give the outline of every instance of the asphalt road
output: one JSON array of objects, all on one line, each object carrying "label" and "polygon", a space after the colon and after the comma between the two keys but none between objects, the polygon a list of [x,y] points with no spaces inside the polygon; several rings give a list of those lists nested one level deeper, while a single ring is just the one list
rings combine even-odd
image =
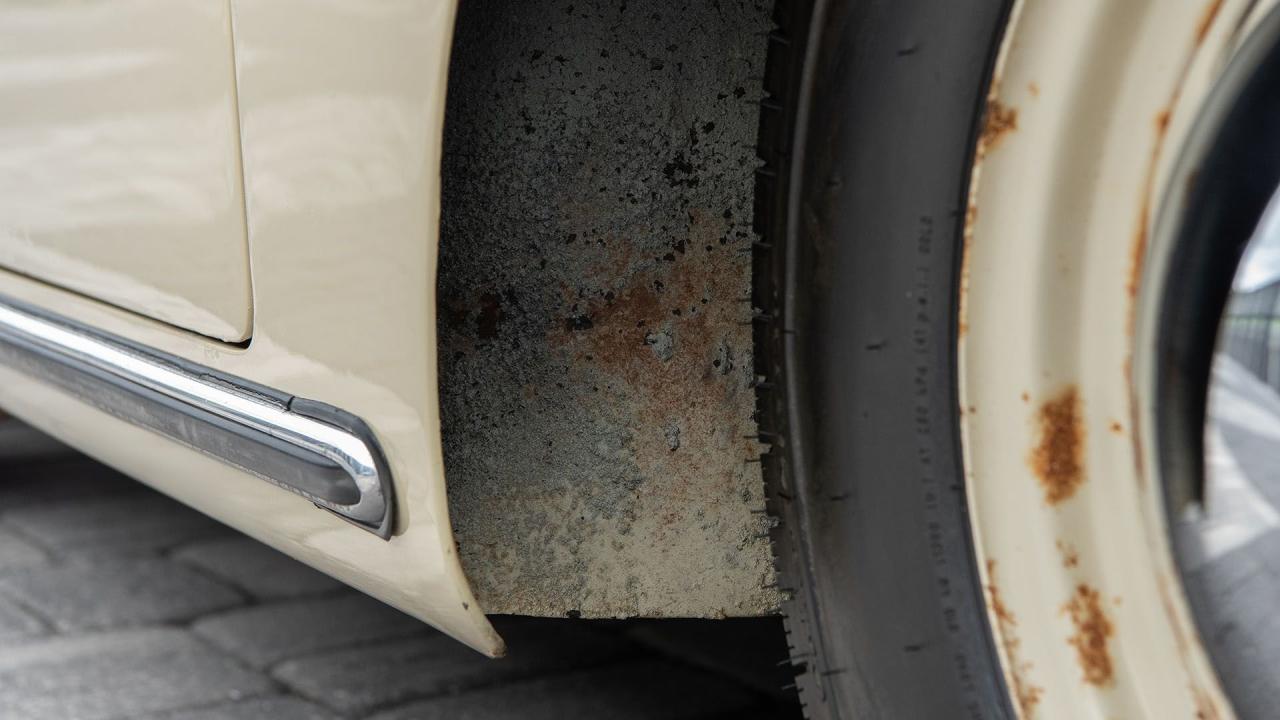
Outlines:
[{"label": "asphalt road", "polygon": [[595,622],[499,617],[495,622],[512,649],[506,660],[490,661],[412,619],[96,463],[75,457],[0,462],[0,718],[7,720],[103,720],[121,718],[156,720],[322,720],[375,718],[379,720],[624,720],[799,719],[800,711],[788,684],[783,635],[778,620]]}]

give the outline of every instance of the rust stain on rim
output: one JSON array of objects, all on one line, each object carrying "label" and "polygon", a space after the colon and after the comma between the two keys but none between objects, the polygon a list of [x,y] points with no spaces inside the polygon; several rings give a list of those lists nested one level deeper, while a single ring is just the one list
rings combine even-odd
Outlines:
[{"label": "rust stain on rim", "polygon": [[1223,4],[1223,0],[1211,0],[1211,2],[1206,6],[1196,27],[1195,42],[1197,46],[1202,44],[1219,12]]},{"label": "rust stain on rim", "polygon": [[1017,623],[1016,618],[1004,603],[995,579],[996,561],[990,558],[986,563],[988,582],[986,588],[989,598],[990,611],[996,622],[1000,642],[1008,661],[1010,682],[1020,711],[1020,716],[1026,720],[1034,717],[1036,707],[1043,697],[1044,689],[1031,682],[1029,676],[1033,664],[1020,658],[1021,643],[1016,631]]},{"label": "rust stain on rim", "polygon": [[1031,454],[1030,463],[1043,488],[1046,502],[1050,505],[1056,505],[1072,497],[1086,479],[1084,464],[1085,430],[1083,422],[1082,404],[1077,387],[1073,383],[1041,405],[1037,417],[1039,440]]},{"label": "rust stain on rim", "polygon": [[973,238],[978,215],[978,208],[976,201],[978,172],[985,157],[1004,137],[1017,130],[1018,113],[1016,108],[1004,104],[999,98],[1000,76],[995,76],[992,81],[983,115],[983,127],[977,138],[972,166],[970,170],[970,183],[968,200],[963,219],[959,301],[958,338],[965,338],[968,328],[968,295]]},{"label": "rust stain on rim", "polygon": [[1107,616],[1103,608],[1103,601],[1100,592],[1084,583],[1080,583],[1071,599],[1062,609],[1070,616],[1075,631],[1068,641],[1076,650],[1078,663],[1082,671],[1084,682],[1097,687],[1105,687],[1114,684],[1114,663],[1110,653],[1109,642],[1115,631],[1113,623]]},{"label": "rust stain on rim", "polygon": [[[1156,114],[1153,122],[1156,138],[1144,182],[1144,190],[1137,225],[1131,250],[1130,269],[1126,288],[1132,307],[1136,308],[1136,302],[1141,283],[1149,237],[1150,201],[1154,190],[1156,169],[1168,130],[1171,117],[1171,109],[1165,108]],[[1127,331],[1130,337],[1134,336],[1136,312],[1130,312]]]},{"label": "rust stain on rim", "polygon": [[1196,720],[1217,720],[1223,717],[1213,700],[1202,688],[1191,686],[1190,690],[1196,705]]},{"label": "rust stain on rim", "polygon": [[[960,278],[960,295],[958,329],[958,335],[961,339],[967,334],[968,326],[968,293],[970,276],[971,248],[978,215],[978,210],[974,197],[975,188],[971,188],[970,195],[965,211],[962,238]],[[975,161],[975,169],[981,161],[982,143],[979,141],[978,157]]]},{"label": "rust stain on rim", "polygon": [[[1144,271],[1150,231],[1151,198],[1154,193],[1158,161],[1164,145],[1171,117],[1171,108],[1176,104],[1181,92],[1181,85],[1190,67],[1189,58],[1183,70],[1178,87],[1166,108],[1160,111],[1154,118],[1155,138],[1145,177],[1137,224],[1130,253],[1130,264],[1126,287],[1128,298],[1128,312],[1126,320],[1126,332],[1131,344],[1135,338],[1141,282]],[[1136,386],[1133,377],[1133,351],[1131,346],[1123,368],[1129,399],[1130,425],[1133,430],[1131,437],[1139,486],[1145,488],[1146,483]]]},{"label": "rust stain on rim", "polygon": [[[1191,49],[1182,66],[1172,94],[1165,106],[1154,118],[1154,140],[1147,167],[1131,253],[1130,266],[1126,287],[1129,299],[1127,331],[1131,340],[1135,335],[1138,309],[1138,294],[1145,265],[1147,248],[1149,241],[1149,217],[1151,213],[1151,199],[1155,189],[1157,165],[1167,139],[1172,112],[1177,105],[1197,52],[1206,38],[1223,5],[1223,0],[1210,0],[1203,10],[1196,26]],[[1140,426],[1138,422],[1137,391],[1132,381],[1132,351],[1124,368],[1130,396],[1132,437],[1135,450],[1139,484],[1145,487],[1145,475],[1141,453]]]},{"label": "rust stain on rim", "polygon": [[1062,562],[1064,567],[1069,569],[1078,567],[1079,563],[1079,555],[1077,550],[1074,545],[1062,540],[1057,540],[1055,544],[1062,557]]},{"label": "rust stain on rim", "polygon": [[1006,105],[993,94],[988,97],[984,117],[983,128],[979,140],[979,154],[984,155],[994,149],[1003,138],[1018,129],[1018,112],[1016,108]]}]

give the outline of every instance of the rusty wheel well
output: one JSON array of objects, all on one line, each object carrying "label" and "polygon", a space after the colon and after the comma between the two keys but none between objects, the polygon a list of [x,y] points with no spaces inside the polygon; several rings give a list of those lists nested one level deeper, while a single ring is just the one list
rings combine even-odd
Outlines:
[{"label": "rusty wheel well", "polygon": [[460,5],[446,116],[441,250],[438,291],[442,420],[449,501],[461,557],[483,607],[490,612],[584,616],[754,615],[772,613],[777,606],[753,418],[750,275],[752,185],[756,125],[768,19],[767,1],[737,0],[676,6],[655,0],[637,2],[502,0]]}]

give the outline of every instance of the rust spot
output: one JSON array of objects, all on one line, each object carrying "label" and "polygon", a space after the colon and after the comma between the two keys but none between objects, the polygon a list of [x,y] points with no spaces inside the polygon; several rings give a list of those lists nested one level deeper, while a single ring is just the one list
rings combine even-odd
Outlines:
[{"label": "rust spot", "polygon": [[1079,564],[1079,557],[1078,552],[1075,547],[1071,544],[1062,540],[1056,540],[1056,546],[1062,557],[1063,566],[1066,568],[1076,568]]},{"label": "rust spot", "polygon": [[1072,497],[1085,480],[1084,463],[1084,431],[1080,398],[1076,386],[1071,385],[1043,404],[1038,414],[1039,440],[1031,455],[1031,464],[1044,489],[1046,502],[1052,506]]},{"label": "rust spot", "polygon": [[1157,113],[1155,120],[1155,125],[1158,134],[1162,135],[1167,132],[1171,117],[1171,110],[1167,108]]},{"label": "rust spot", "polygon": [[[1168,130],[1171,117],[1171,110],[1167,108],[1158,112],[1154,119],[1156,138],[1145,181],[1143,196],[1131,251],[1130,270],[1127,285],[1127,290],[1132,306],[1137,297],[1140,286],[1142,272],[1144,267],[1149,231],[1150,199],[1154,184],[1154,176],[1158,157]],[[1128,334],[1133,337],[1135,319],[1132,311],[1128,323]]]},{"label": "rust spot", "polygon": [[1006,106],[993,95],[988,97],[984,120],[984,125],[979,142],[979,153],[984,154],[995,148],[1001,139],[1017,129],[1017,123],[1018,113],[1016,108]]},{"label": "rust spot", "polygon": [[1123,434],[1123,428],[1122,424],[1118,421],[1112,421],[1109,426],[1110,431],[1114,434],[1118,435]]},{"label": "rust spot", "polygon": [[1108,686],[1114,682],[1114,668],[1109,649],[1109,639],[1114,633],[1114,626],[1105,613],[1100,593],[1082,582],[1063,610],[1068,613],[1076,630],[1068,642],[1076,649],[1078,662],[1082,670],[1084,682],[1098,687]]},{"label": "rust spot", "polygon": [[1020,709],[1020,716],[1025,719],[1033,718],[1036,706],[1043,696],[1044,690],[1031,682],[1029,675],[1033,664],[1020,658],[1020,640],[1017,634],[1017,625],[1016,618],[1003,602],[995,579],[996,567],[996,560],[988,560],[986,565],[989,583],[986,587],[989,597],[989,606],[992,614],[996,621],[999,638],[1009,664],[1011,684]]},{"label": "rust spot", "polygon": [[1136,388],[1133,377],[1132,368],[1132,357],[1131,355],[1124,360],[1123,372],[1129,392],[1130,427],[1132,431],[1130,437],[1139,486],[1145,488],[1146,481],[1145,476],[1145,462],[1142,451],[1139,420],[1139,406],[1136,399]]},{"label": "rust spot", "polygon": [[[1127,335],[1132,339],[1135,335],[1138,305],[1137,298],[1145,263],[1148,241],[1151,196],[1154,192],[1155,176],[1158,161],[1166,138],[1171,116],[1171,110],[1176,104],[1180,95],[1182,83],[1189,70],[1194,54],[1184,64],[1178,85],[1164,110],[1158,112],[1154,119],[1155,138],[1147,166],[1137,224],[1130,254],[1130,264],[1126,288],[1129,300],[1126,324]],[[1124,362],[1124,372],[1129,398],[1131,436],[1139,487],[1145,487],[1146,482],[1138,416],[1137,392],[1133,382],[1132,365],[1132,353]]]},{"label": "rust spot", "polygon": [[[750,347],[751,304],[735,300],[741,294],[739,266],[751,260],[729,241],[729,221],[709,209],[689,209],[690,224],[686,242],[671,253],[671,259],[636,257],[629,242],[602,248],[596,277],[616,279],[608,287],[570,293],[565,299],[564,317],[590,321],[550,323],[545,334],[551,351],[567,359],[573,379],[589,384],[631,414],[628,422],[638,429],[631,448],[646,477],[664,478],[663,493],[677,504],[685,496],[715,497],[732,492],[737,478],[723,471],[723,453],[755,458],[762,450],[742,418],[727,415],[740,393],[752,391],[739,381],[742,364],[750,361],[733,348]],[[675,513],[660,520],[659,534],[688,522],[687,514]],[[719,478],[711,488],[692,481],[701,478]]]},{"label": "rust spot", "polygon": [[1197,720],[1217,720],[1221,715],[1212,698],[1208,693],[1201,688],[1192,685],[1190,688],[1197,710],[1195,716]]},{"label": "rust spot", "polygon": [[996,568],[996,562],[993,558],[986,562],[989,582],[987,588],[990,598],[990,604],[993,614],[1001,625],[1017,626],[1016,620],[1004,604],[995,580]]},{"label": "rust spot", "polygon": [[1202,44],[1210,29],[1223,3],[1223,0],[1212,0],[1205,8],[1197,24],[1195,38],[1195,42],[1197,46]]},{"label": "rust spot", "polygon": [[[1147,220],[1148,208],[1145,202],[1141,210],[1138,229],[1136,230],[1132,246],[1130,262],[1130,270],[1126,287],[1128,295],[1131,301],[1136,301],[1146,254],[1148,221]],[[1135,326],[1135,319],[1131,316],[1127,325],[1128,336],[1133,337]]]},{"label": "rust spot", "polygon": [[1022,393],[1021,394],[1021,398],[1024,403],[1029,403],[1030,401],[1030,397],[1029,393],[1025,392],[1024,392]]},{"label": "rust spot", "polygon": [[1037,83],[1031,81],[1028,85],[1027,89],[1029,93],[1033,97],[1039,97],[1040,89]]},{"label": "rust spot", "polygon": [[[971,193],[966,209],[962,237],[962,252],[960,276],[960,293],[961,299],[958,326],[958,334],[961,339],[967,334],[967,296],[969,285],[971,252],[975,227],[978,215],[978,209]],[[982,145],[980,140],[978,152],[982,153]]]}]

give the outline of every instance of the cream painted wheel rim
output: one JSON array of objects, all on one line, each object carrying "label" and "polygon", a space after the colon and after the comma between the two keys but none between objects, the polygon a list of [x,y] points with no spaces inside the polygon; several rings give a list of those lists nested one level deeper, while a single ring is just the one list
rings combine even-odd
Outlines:
[{"label": "cream painted wheel rim", "polygon": [[1010,692],[1023,718],[1225,718],[1233,715],[1197,638],[1171,556],[1152,444],[1152,361],[1156,288],[1151,287],[1167,251],[1152,224],[1179,148],[1216,76],[1267,3],[1242,0],[1030,0],[1016,4],[1000,55],[972,184],[961,285],[960,410],[973,532],[991,623]]}]

